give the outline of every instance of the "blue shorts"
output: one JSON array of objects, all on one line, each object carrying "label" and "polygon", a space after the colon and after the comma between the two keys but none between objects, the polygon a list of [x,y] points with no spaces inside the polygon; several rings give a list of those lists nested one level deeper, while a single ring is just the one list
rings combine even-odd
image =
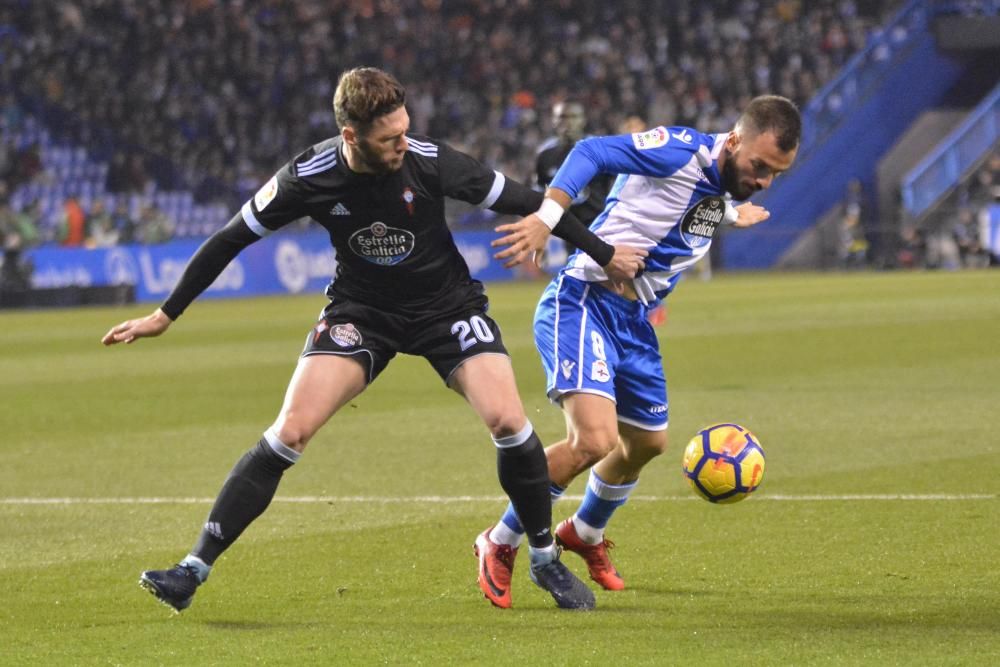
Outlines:
[{"label": "blue shorts", "polygon": [[668,422],[668,406],[666,382],[656,335],[646,316],[649,309],[640,302],[631,301],[599,285],[560,274],[546,288],[536,310],[534,322],[535,341],[547,378],[547,391],[550,399],[557,403],[565,394],[581,392],[605,396],[614,401],[619,421],[647,430],[665,430]]}]

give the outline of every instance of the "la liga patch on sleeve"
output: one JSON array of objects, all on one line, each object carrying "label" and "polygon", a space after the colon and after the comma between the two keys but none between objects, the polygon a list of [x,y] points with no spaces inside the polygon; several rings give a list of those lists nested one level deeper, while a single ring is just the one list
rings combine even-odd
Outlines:
[{"label": "la liga patch on sleeve", "polygon": [[665,145],[669,140],[669,136],[667,130],[663,127],[659,127],[642,132],[632,134],[633,142],[637,150],[642,150],[656,148]]},{"label": "la liga patch on sleeve", "polygon": [[273,176],[267,183],[258,190],[254,197],[254,201],[257,211],[263,211],[268,204],[275,198],[278,190],[277,176]]}]

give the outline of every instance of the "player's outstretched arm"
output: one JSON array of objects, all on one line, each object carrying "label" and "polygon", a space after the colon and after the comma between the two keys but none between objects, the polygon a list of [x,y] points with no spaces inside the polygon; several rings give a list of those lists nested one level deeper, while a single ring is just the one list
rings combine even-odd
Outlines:
[{"label": "player's outstretched arm", "polygon": [[538,211],[514,223],[496,226],[495,230],[506,235],[490,243],[494,247],[508,246],[494,255],[497,260],[506,260],[504,266],[510,268],[530,259],[538,265],[549,237],[553,233],[581,249],[603,267],[610,278],[617,281],[632,279],[644,266],[643,260],[648,252],[629,246],[612,246],[599,238],[571,213],[565,210],[570,202],[568,195],[560,190],[550,188],[546,193],[546,197]]},{"label": "player's outstretched arm", "polygon": [[491,242],[491,246],[495,248],[506,246],[504,250],[498,252],[493,256],[499,260],[505,260],[504,267],[511,268],[527,260],[537,261],[545,247],[552,230],[541,221],[537,214],[531,214],[515,222],[497,226],[494,230],[505,235]]},{"label": "player's outstretched arm", "polygon": [[193,300],[209,287],[241,250],[261,238],[247,227],[238,213],[229,223],[206,240],[190,260],[177,284],[161,307],[148,316],[123,322],[110,329],[101,340],[105,346],[123,342],[130,344],[139,338],[160,336]]},{"label": "player's outstretched arm", "polygon": [[113,327],[105,334],[101,341],[104,345],[108,346],[123,342],[129,344],[140,338],[159,336],[167,330],[172,321],[161,309],[157,308],[153,313],[142,318],[128,320]]}]

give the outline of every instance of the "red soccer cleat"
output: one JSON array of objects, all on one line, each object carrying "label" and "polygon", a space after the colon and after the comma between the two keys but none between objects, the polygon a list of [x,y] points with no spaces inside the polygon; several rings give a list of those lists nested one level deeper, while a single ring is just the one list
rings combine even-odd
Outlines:
[{"label": "red soccer cleat", "polygon": [[625,586],[623,579],[612,563],[608,554],[608,549],[613,548],[615,544],[606,538],[601,542],[593,545],[585,543],[579,536],[574,525],[572,518],[568,518],[559,524],[555,532],[555,539],[558,545],[564,549],[578,554],[585,560],[591,578],[607,590],[622,590]]},{"label": "red soccer cleat", "polygon": [[478,583],[485,597],[495,606],[506,609],[512,606],[510,586],[514,561],[517,554],[517,548],[507,545],[494,543],[488,538],[492,528],[488,529],[478,536],[474,545],[474,552],[479,561]]}]

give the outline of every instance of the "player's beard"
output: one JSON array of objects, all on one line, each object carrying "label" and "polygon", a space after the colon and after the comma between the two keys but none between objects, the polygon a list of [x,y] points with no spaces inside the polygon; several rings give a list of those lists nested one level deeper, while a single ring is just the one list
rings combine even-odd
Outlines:
[{"label": "player's beard", "polygon": [[354,144],[353,149],[355,154],[366,170],[377,175],[383,175],[391,173],[398,170],[402,165],[402,161],[394,159],[388,162],[383,159],[377,151],[370,149],[366,142],[362,139]]},{"label": "player's beard", "polygon": [[733,152],[726,147],[726,159],[722,168],[721,176],[724,190],[732,195],[735,200],[744,200],[750,197],[755,191],[753,188],[748,186],[740,180],[740,176],[736,167],[736,158],[738,151]]}]

